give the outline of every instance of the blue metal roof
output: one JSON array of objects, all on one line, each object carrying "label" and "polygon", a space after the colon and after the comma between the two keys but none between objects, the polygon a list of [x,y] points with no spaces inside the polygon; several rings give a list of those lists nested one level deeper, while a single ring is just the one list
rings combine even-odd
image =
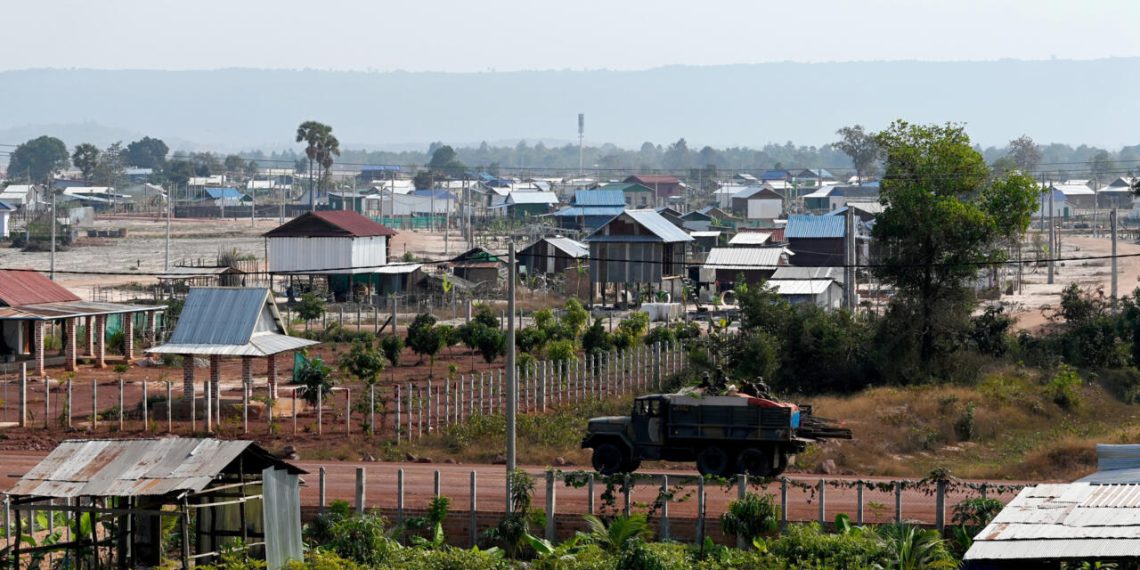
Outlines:
[{"label": "blue metal roof", "polygon": [[784,237],[788,239],[799,238],[842,238],[845,234],[845,218],[838,216],[789,215]]},{"label": "blue metal roof", "polygon": [[448,191],[443,189],[422,189],[418,190],[414,190],[412,193],[413,196],[430,198],[434,195],[435,199],[440,200],[454,200],[455,196]]},{"label": "blue metal roof", "polygon": [[551,215],[558,217],[581,217],[585,216],[590,217],[604,217],[611,218],[623,212],[625,206],[591,206],[587,207],[577,206],[571,206],[562,209]]},{"label": "blue metal roof", "polygon": [[220,187],[216,188],[204,188],[208,196],[213,199],[240,199],[245,196],[235,188],[231,187]]},{"label": "blue metal roof", "polygon": [[790,177],[790,173],[786,170],[778,169],[772,169],[764,171],[760,176],[759,179],[763,181],[778,180],[784,180]]},{"label": "blue metal roof", "polygon": [[386,171],[399,171],[401,170],[400,166],[396,165],[378,165],[376,166],[365,166],[361,168],[361,172]]},{"label": "blue metal roof", "polygon": [[191,288],[185,300],[184,305],[170,340],[170,344],[240,345],[248,342],[254,333],[263,311],[269,301],[269,290],[264,288]]},{"label": "blue metal roof", "polygon": [[579,190],[575,192],[574,206],[625,206],[625,200],[623,192],[619,190]]}]

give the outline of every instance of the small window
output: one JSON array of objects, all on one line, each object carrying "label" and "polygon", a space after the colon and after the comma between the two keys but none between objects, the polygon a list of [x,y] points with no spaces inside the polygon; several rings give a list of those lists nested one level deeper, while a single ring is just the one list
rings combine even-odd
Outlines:
[{"label": "small window", "polygon": [[659,417],[661,413],[661,402],[658,400],[649,401],[649,411],[648,415],[651,417]]}]

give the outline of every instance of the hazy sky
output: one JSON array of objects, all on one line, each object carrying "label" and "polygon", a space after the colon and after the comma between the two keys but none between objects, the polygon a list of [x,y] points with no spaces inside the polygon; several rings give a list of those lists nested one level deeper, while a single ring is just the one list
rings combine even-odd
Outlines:
[{"label": "hazy sky", "polygon": [[840,61],[889,59],[960,60],[1087,58],[1140,55],[1140,36],[1134,29],[1140,18],[1140,2],[1133,0],[500,0],[322,0],[37,0],[2,3],[4,49],[0,56],[0,69],[88,67],[92,68],[205,69],[240,67],[436,71],[470,71],[538,69],[642,69],[673,64],[701,65],[782,61]]}]

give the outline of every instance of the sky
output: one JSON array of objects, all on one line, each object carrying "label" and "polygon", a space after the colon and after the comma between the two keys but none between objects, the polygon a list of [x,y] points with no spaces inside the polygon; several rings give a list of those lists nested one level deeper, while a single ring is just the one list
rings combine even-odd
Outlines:
[{"label": "sky", "polygon": [[562,69],[646,69],[670,65],[710,65],[788,61],[806,62],[892,60],[1088,59],[1140,55],[1140,36],[1133,27],[1140,18],[1140,2],[1129,0],[673,0],[323,0],[319,2],[292,0],[40,0],[4,3],[4,38],[6,46],[27,46],[0,54],[0,70],[37,68],[186,69],[248,68],[468,72]]}]

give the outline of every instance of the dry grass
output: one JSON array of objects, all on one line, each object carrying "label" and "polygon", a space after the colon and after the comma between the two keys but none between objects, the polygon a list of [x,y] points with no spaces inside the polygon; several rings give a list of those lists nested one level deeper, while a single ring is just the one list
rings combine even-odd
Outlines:
[{"label": "dry grass", "polygon": [[800,459],[800,467],[809,468],[826,459],[833,459],[841,469],[865,475],[922,476],[940,466],[959,476],[1000,479],[1042,479],[1071,480],[1095,470],[1095,442],[1136,441],[1138,409],[1121,402],[1100,386],[1087,384],[1080,389],[1080,405],[1068,411],[1052,401],[1045,380],[1034,373],[1011,367],[987,375],[977,387],[941,386],[871,389],[857,396],[817,398],[812,402],[819,414],[840,420],[855,431],[855,441],[824,444]]}]

